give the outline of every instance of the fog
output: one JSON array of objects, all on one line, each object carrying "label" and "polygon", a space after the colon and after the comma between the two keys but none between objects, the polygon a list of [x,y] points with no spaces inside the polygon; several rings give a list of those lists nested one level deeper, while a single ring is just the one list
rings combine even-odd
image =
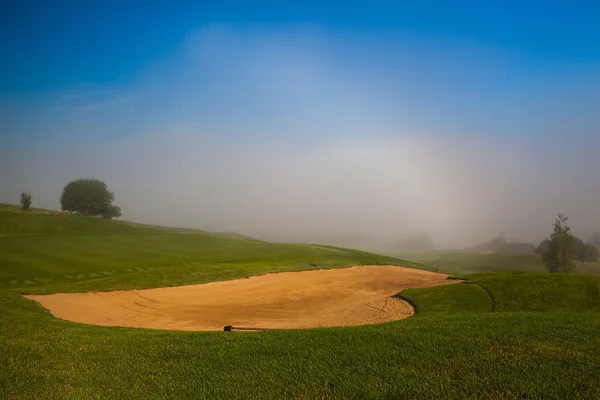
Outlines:
[{"label": "fog", "polygon": [[419,38],[408,42],[403,35],[384,32],[365,37],[348,34],[335,36],[312,26],[293,29],[254,28],[241,31],[217,25],[194,32],[172,54],[143,66],[132,81],[100,87],[81,87],[35,94],[35,101],[10,101],[0,124],[6,143],[0,149],[0,202],[17,203],[21,189],[31,191],[35,207],[58,209],[62,188],[71,178],[95,177],[106,181],[126,220],[216,231],[233,231],[269,240],[314,242],[369,247],[427,232],[439,248],[463,247],[481,243],[503,232],[509,241],[538,242],[549,235],[556,213],[566,213],[575,234],[585,239],[600,228],[600,75],[593,69],[551,68],[544,64],[524,68],[531,61],[507,51],[473,44],[438,44]]}]

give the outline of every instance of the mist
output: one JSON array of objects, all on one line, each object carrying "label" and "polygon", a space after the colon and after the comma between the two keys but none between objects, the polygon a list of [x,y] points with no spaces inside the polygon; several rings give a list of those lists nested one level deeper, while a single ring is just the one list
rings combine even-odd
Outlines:
[{"label": "mist", "polygon": [[585,240],[600,227],[600,157],[600,76],[592,66],[578,68],[531,60],[524,55],[478,43],[441,43],[396,32],[380,32],[359,36],[348,31],[334,34],[312,25],[292,28],[262,27],[235,29],[225,26],[210,26],[191,33],[173,53],[145,65],[131,81],[98,87],[70,87],[60,91],[34,93],[28,102],[2,99],[6,106],[0,125],[5,143],[0,149],[0,202],[17,203],[21,189],[32,192],[35,207],[58,209],[61,190],[68,181],[82,176],[104,179],[123,212],[122,219],[153,224],[236,232],[269,240],[313,242],[369,247],[425,232],[431,235],[438,248],[459,248],[481,243],[503,232],[510,241],[538,242],[549,235],[557,212],[568,215],[574,234]]}]

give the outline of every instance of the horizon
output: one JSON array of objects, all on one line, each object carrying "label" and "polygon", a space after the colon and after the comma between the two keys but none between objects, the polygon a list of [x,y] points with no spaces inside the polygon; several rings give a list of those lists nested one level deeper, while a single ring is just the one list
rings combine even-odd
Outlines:
[{"label": "horizon", "polygon": [[[472,252],[476,253],[483,252],[503,252],[503,250],[480,248],[501,237],[505,239],[507,245],[523,244],[532,245],[536,247],[545,241],[550,239],[550,234],[538,241],[521,242],[511,240],[502,232],[493,237],[481,238],[479,242],[470,244],[466,247],[456,248],[441,248],[434,241],[432,248],[423,250],[420,245],[408,245],[406,241],[413,241],[425,235],[432,239],[426,232],[422,232],[417,235],[398,237],[391,241],[378,241],[364,235],[350,233],[340,237],[323,237],[321,242],[283,241],[279,243],[326,245],[350,248],[376,253],[384,253],[400,255],[417,254],[423,254],[435,252],[454,251]],[[177,226],[149,224],[142,221],[129,220],[118,217],[107,219],[112,221],[149,226],[196,231],[201,233],[221,235],[233,235],[263,241],[277,242],[264,237],[250,236],[234,231],[225,231]],[[80,216],[76,212],[32,207],[32,210],[20,212],[46,215],[49,213],[57,215]],[[574,238],[580,239],[585,243],[591,243],[591,238],[600,235],[600,231],[593,233],[592,237],[585,238],[578,236],[576,232],[572,233]],[[0,206],[19,208],[19,204],[0,203]],[[81,216],[83,218],[93,218],[102,219],[102,216]]]},{"label": "horizon", "polygon": [[457,248],[482,243],[504,232],[511,241],[537,243],[550,234],[557,213],[568,215],[574,234],[585,240],[600,229],[600,157],[600,28],[600,6],[565,2],[540,7],[534,2],[498,5],[479,3],[456,6],[448,4],[381,5],[362,10],[357,2],[334,6],[224,3],[200,6],[185,2],[142,9],[136,3],[93,5],[80,3],[35,5],[27,1],[2,7],[2,53],[9,56],[0,75],[1,130],[0,167],[0,202],[17,203],[21,189],[33,193],[33,207],[59,209],[60,192],[69,180],[92,176],[106,182],[127,221],[229,232],[273,240],[286,241],[345,237],[355,240],[393,241],[427,232],[441,248]]}]

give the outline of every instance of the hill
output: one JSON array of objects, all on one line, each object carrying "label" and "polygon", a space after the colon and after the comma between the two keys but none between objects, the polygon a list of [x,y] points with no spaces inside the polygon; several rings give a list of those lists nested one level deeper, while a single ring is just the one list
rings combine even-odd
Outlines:
[{"label": "hill", "polygon": [[26,287],[32,290],[38,286],[74,291],[95,287],[96,283],[88,281],[101,280],[104,289],[133,288],[151,284],[158,286],[203,282],[209,276],[230,279],[265,272],[339,267],[352,265],[379,264],[403,265],[424,268],[417,264],[393,258],[355,250],[325,246],[270,243],[238,235],[210,233],[196,230],[172,228],[53,213],[25,213],[6,210],[0,213],[0,287]]},{"label": "hill", "polygon": [[0,375],[0,398],[115,398],[327,398],[336,399],[359,398],[600,398],[600,340],[600,277],[573,274],[561,275],[522,271],[489,272],[498,268],[529,269],[538,267],[533,255],[436,253],[427,262],[431,268],[480,271],[462,276],[467,281],[452,285],[404,291],[398,295],[415,305],[417,314],[401,321],[375,325],[297,330],[277,330],[248,333],[167,331],[85,325],[57,319],[35,302],[26,299],[20,294],[143,288],[223,280],[275,271],[339,267],[354,264],[397,264],[425,268],[396,258],[322,245],[278,244],[202,232],[181,232],[171,229],[61,215],[16,213],[8,210],[0,211],[0,270],[5,279],[0,290],[0,352],[3,362]]}]

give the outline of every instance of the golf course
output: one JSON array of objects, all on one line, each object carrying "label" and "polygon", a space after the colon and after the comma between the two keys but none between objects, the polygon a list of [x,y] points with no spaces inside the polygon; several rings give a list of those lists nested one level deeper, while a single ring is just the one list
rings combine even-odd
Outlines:
[{"label": "golf course", "polygon": [[162,2],[22,1],[1,2],[0,13],[2,68],[0,82],[0,400],[160,400],[288,400],[526,400],[600,400],[600,1],[432,2],[189,1]]},{"label": "golf course", "polygon": [[[185,398],[330,398],[334,399],[459,398],[585,398],[600,398],[600,280],[598,263],[586,264],[584,273],[556,274],[545,273],[531,255],[432,255],[411,261],[349,249],[320,245],[271,243],[243,236],[138,224],[38,210],[22,212],[15,206],[0,206],[0,399],[74,398],[72,399]],[[219,328],[220,320],[209,326],[196,321],[147,326],[127,323],[145,313],[144,322],[161,307],[154,302],[173,300],[166,313],[185,300],[197,318],[201,318],[203,304],[226,303],[228,308],[214,309],[213,317],[228,313],[231,326],[245,314],[244,324],[251,324],[253,315],[263,315],[263,327],[274,328],[251,332],[226,332]],[[364,324],[339,317],[344,298],[355,306],[343,308],[348,316],[368,302],[371,309],[391,307],[384,299],[407,305],[404,315],[382,320],[366,315]],[[90,320],[73,322],[73,315],[56,318],[57,309],[41,305],[53,296],[74,296],[64,304]],[[299,308],[305,300],[307,308],[278,318],[276,304],[287,293],[297,294],[284,299]],[[317,317],[327,315],[325,304],[337,306],[330,314],[337,321],[329,325]],[[235,313],[245,298],[253,311]],[[272,304],[270,312],[260,314],[257,304]],[[146,303],[136,303],[128,293],[144,295]],[[117,308],[124,304],[135,307],[128,314]],[[190,297],[208,293],[195,304]],[[100,323],[93,315],[109,320],[113,323]],[[308,323],[300,318],[307,314],[314,316]],[[172,296],[150,291],[169,290]],[[271,292],[270,297],[257,296],[262,291]],[[98,310],[104,300],[110,306]]]}]

